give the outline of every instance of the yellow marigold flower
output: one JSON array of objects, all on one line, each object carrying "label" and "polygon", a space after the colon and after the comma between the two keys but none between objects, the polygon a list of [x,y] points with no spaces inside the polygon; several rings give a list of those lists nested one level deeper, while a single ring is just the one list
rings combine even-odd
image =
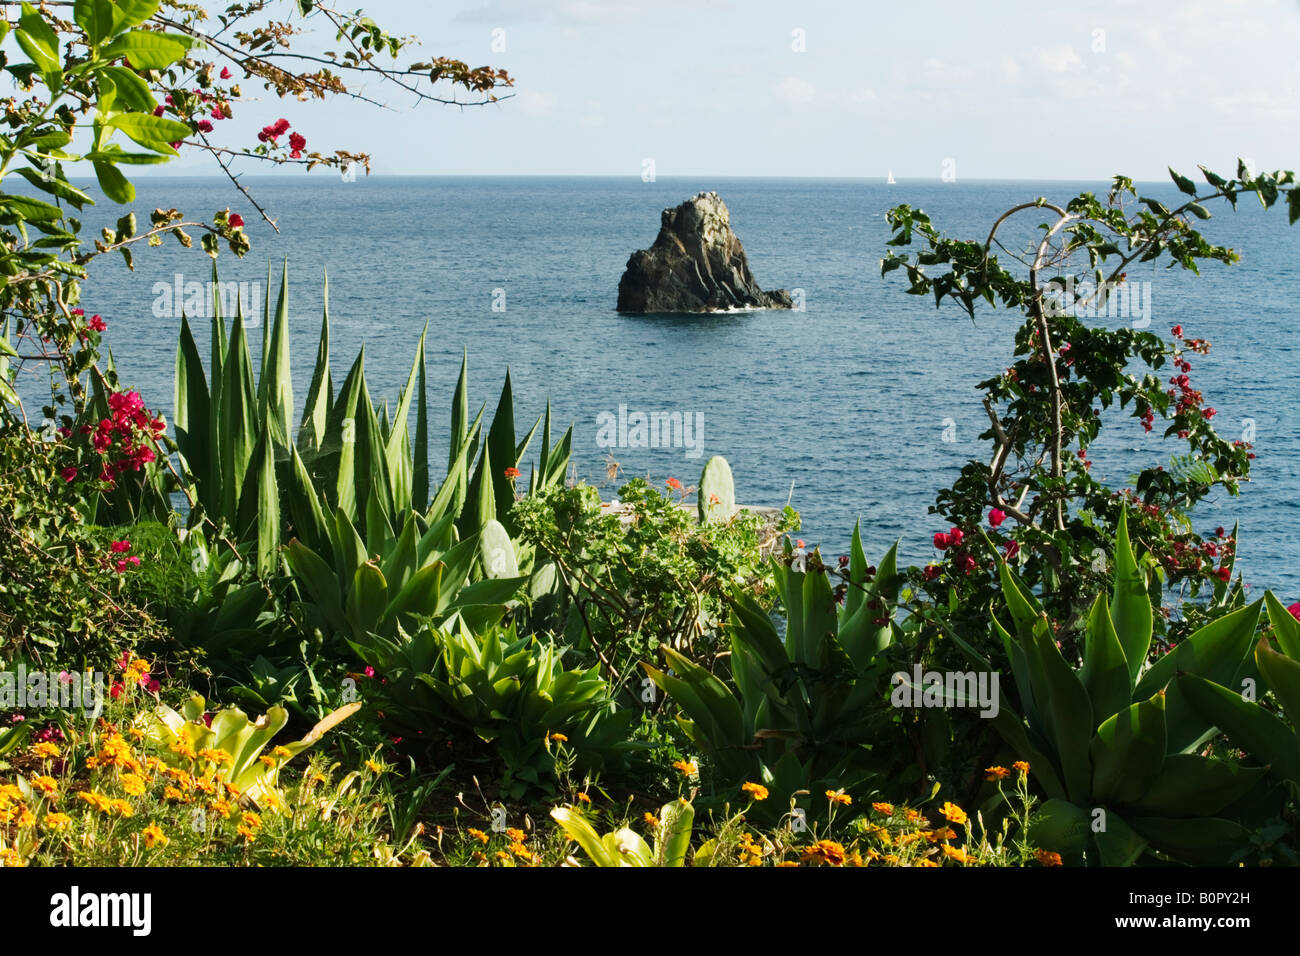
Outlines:
[{"label": "yellow marigold flower", "polygon": [[59,748],[53,742],[43,741],[33,746],[31,751],[34,756],[42,760],[59,758],[60,754]]},{"label": "yellow marigold flower", "polygon": [[189,790],[194,788],[194,780],[188,772],[177,768],[166,768],[164,773],[174,781],[181,790]]},{"label": "yellow marigold flower", "polygon": [[130,817],[134,815],[134,809],[127,801],[119,799],[113,799],[110,804],[110,809],[120,816],[126,817]]},{"label": "yellow marigold flower", "polygon": [[109,812],[112,804],[110,799],[102,795],[92,791],[80,791],[75,795],[80,799],[86,802],[93,809],[98,812],[105,813]]},{"label": "yellow marigold flower", "polygon": [[33,788],[47,794],[53,794],[57,793],[58,787],[57,782],[53,777],[46,775],[41,775],[30,778],[29,783]]},{"label": "yellow marigold flower", "polygon": [[468,831],[469,836],[483,844],[487,844],[491,838],[484,832],[474,828],[470,828]]},{"label": "yellow marigold flower", "polygon": [[1010,771],[1002,766],[993,766],[985,769],[986,780],[991,781],[1001,780],[1010,775]]},{"label": "yellow marigold flower", "polygon": [[[274,768],[277,764],[277,761],[272,757],[268,755],[262,755],[257,759],[266,766]],[[370,761],[366,761],[368,765],[372,765]]]},{"label": "yellow marigold flower", "polygon": [[1022,774],[1028,774],[1030,767],[1029,763],[1024,761],[1017,761],[1012,765],[1015,770]]},{"label": "yellow marigold flower", "polygon": [[950,802],[945,802],[940,811],[943,816],[951,822],[960,825],[966,823],[968,819],[967,815],[961,808]]},{"label": "yellow marigold flower", "polygon": [[173,800],[179,802],[186,802],[187,798],[183,792],[173,786],[165,787],[163,795],[165,800]]},{"label": "yellow marigold flower", "polygon": [[0,866],[7,867],[22,867],[26,865],[26,860],[14,850],[8,847],[0,847]]},{"label": "yellow marigold flower", "polygon": [[121,783],[126,793],[132,796],[140,796],[145,793],[146,787],[144,779],[135,773],[126,773],[121,776]]},{"label": "yellow marigold flower", "polygon": [[830,840],[821,840],[802,851],[801,857],[804,862],[811,862],[824,863],[834,866],[842,866],[845,861],[845,851],[843,845]]},{"label": "yellow marigold flower", "polygon": [[97,763],[107,766],[134,767],[135,761],[131,749],[126,740],[116,733],[110,733],[104,740],[97,755]]},{"label": "yellow marigold flower", "polygon": [[256,829],[260,828],[262,824],[261,816],[255,812],[249,811],[242,814],[242,820],[245,825],[251,828]]},{"label": "yellow marigold flower", "polygon": [[502,862],[510,862],[511,860],[510,854],[503,850],[500,850],[495,853],[495,857]]},{"label": "yellow marigold flower", "polygon": [[919,811],[909,808],[905,810],[905,817],[910,822],[924,824],[925,820],[924,816]]},{"label": "yellow marigold flower", "polygon": [[222,749],[206,748],[199,752],[199,756],[208,762],[215,764],[219,766],[231,764],[233,760],[232,756],[226,751]]},{"label": "yellow marigold flower", "polygon": [[254,841],[256,837],[256,832],[242,824],[237,825],[237,835],[243,838],[247,844]]},{"label": "yellow marigold flower", "polygon": [[291,752],[286,746],[278,745],[272,749],[272,755],[283,760],[289,760],[292,756]]},{"label": "yellow marigold flower", "polygon": [[166,769],[164,763],[157,757],[150,756],[145,758],[144,767],[151,772],[162,772]]},{"label": "yellow marigold flower", "polygon": [[156,823],[152,823],[143,831],[143,835],[146,847],[151,849],[156,846],[166,846],[170,841],[161,828]]},{"label": "yellow marigold flower", "polygon": [[381,764],[377,763],[374,760],[368,759],[365,762],[365,766],[372,772],[378,774],[382,773],[384,768]]},{"label": "yellow marigold flower", "polygon": [[129,730],[129,732],[133,740],[140,741],[145,738],[145,732],[141,728],[132,726]]},{"label": "yellow marigold flower", "polygon": [[769,792],[767,788],[760,784],[752,782],[747,782],[742,785],[742,791],[750,794],[753,800],[758,801],[762,801],[768,798]]},{"label": "yellow marigold flower", "polygon": [[956,839],[956,833],[950,828],[944,827],[938,829],[927,831],[923,834],[930,843],[937,843],[944,840]]},{"label": "yellow marigold flower", "polygon": [[959,863],[967,863],[971,858],[963,848],[955,848],[946,844],[942,846],[942,850],[945,856]]},{"label": "yellow marigold flower", "polygon": [[673,763],[673,767],[679,771],[684,776],[691,777],[698,775],[698,768],[695,762],[684,760],[678,760]]},{"label": "yellow marigold flower", "polygon": [[656,829],[658,828],[660,822],[656,816],[649,812],[645,812],[643,819],[646,825],[651,828]]},{"label": "yellow marigold flower", "polygon": [[939,863],[927,857],[919,858],[913,863],[916,867],[938,867]]},{"label": "yellow marigold flower", "polygon": [[853,802],[850,795],[842,791],[835,791],[829,790],[824,793],[829,801],[842,805],[849,805]]},{"label": "yellow marigold flower", "polygon": [[192,760],[197,756],[190,742],[184,738],[180,738],[169,745],[169,749],[173,752],[184,758]]},{"label": "yellow marigold flower", "polygon": [[71,822],[71,817],[66,814],[56,812],[46,813],[42,823],[47,829],[56,830],[61,830],[67,827]]},{"label": "yellow marigold flower", "polygon": [[796,861],[781,861],[776,864],[777,867],[784,868],[798,867],[801,865]]},{"label": "yellow marigold flower", "polygon": [[548,735],[548,740],[559,743],[563,743],[568,742],[568,737],[561,733],[553,733]]},{"label": "yellow marigold flower", "polygon": [[1034,857],[1041,865],[1049,867],[1062,866],[1062,857],[1057,853],[1048,851],[1041,849],[1034,850]]},{"label": "yellow marigold flower", "polygon": [[506,835],[509,840],[513,842],[522,842],[526,838],[524,832],[516,828],[508,828],[506,831]]},{"label": "yellow marigold flower", "polygon": [[511,844],[510,851],[522,860],[530,860],[533,855],[522,842],[516,842]]},{"label": "yellow marigold flower", "polygon": [[591,804],[591,799],[589,795],[585,792],[581,792],[577,794],[577,801],[587,804]]},{"label": "yellow marigold flower", "polygon": [[0,804],[6,803],[10,801],[20,801],[24,799],[22,790],[15,784],[0,784]]},{"label": "yellow marigold flower", "polygon": [[194,781],[195,788],[204,794],[210,796],[216,793],[216,783],[208,779],[198,779]]},{"label": "yellow marigold flower", "polygon": [[487,861],[487,856],[480,851],[475,850],[471,858],[480,863]]},{"label": "yellow marigold flower", "polygon": [[229,782],[223,783],[227,794],[233,797],[239,797],[241,794],[240,788]]},{"label": "yellow marigold flower", "polygon": [[232,809],[231,804],[225,800],[219,798],[211,803],[210,808],[213,812],[219,814],[224,818],[228,818]]},{"label": "yellow marigold flower", "polygon": [[35,814],[28,807],[22,806],[15,822],[18,829],[26,829],[35,827],[37,822]]},{"label": "yellow marigold flower", "polygon": [[894,808],[892,804],[887,802],[876,802],[872,804],[873,810],[885,816],[892,816],[894,813]]}]

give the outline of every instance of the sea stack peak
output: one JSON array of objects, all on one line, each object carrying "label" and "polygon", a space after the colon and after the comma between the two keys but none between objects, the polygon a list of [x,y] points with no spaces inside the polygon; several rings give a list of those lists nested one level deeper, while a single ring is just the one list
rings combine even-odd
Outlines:
[{"label": "sea stack peak", "polygon": [[662,210],[660,231],[652,247],[632,253],[619,285],[617,309],[622,312],[643,313],[668,313],[728,311],[793,307],[791,297],[785,290],[763,291],[758,285],[748,265],[743,246],[731,228],[729,210],[717,192],[701,192],[679,205]]}]

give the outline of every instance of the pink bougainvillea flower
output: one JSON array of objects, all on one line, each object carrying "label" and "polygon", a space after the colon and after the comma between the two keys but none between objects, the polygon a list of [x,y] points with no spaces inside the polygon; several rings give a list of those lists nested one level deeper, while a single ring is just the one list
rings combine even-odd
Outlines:
[{"label": "pink bougainvillea flower", "polygon": [[124,685],[120,682],[115,682],[110,689],[110,696],[114,699],[118,698],[124,691]]},{"label": "pink bougainvillea flower", "polygon": [[213,131],[214,127],[210,120],[202,119],[196,124],[198,131],[205,133],[209,133]]},{"label": "pink bougainvillea flower", "polygon": [[977,566],[975,559],[970,555],[962,555],[958,561],[958,566],[964,574],[969,575]]},{"label": "pink bougainvillea flower", "polygon": [[1287,609],[1297,620],[1300,620],[1300,602],[1296,602],[1289,606]]},{"label": "pink bougainvillea flower", "polygon": [[119,541],[113,541],[110,546],[111,553],[124,553],[129,551],[131,547],[129,540],[121,540]]},{"label": "pink bougainvillea flower", "polygon": [[504,470],[504,476],[508,479],[512,480],[520,477],[521,473],[519,469],[515,467],[509,467]]},{"label": "pink bougainvillea flower", "polygon": [[106,331],[106,324],[100,315],[96,314],[91,319],[86,326],[92,330],[98,332],[102,332]]},{"label": "pink bougainvillea flower", "polygon": [[940,575],[941,571],[940,566],[931,564],[925,567],[923,574],[926,581],[932,581]]},{"label": "pink bougainvillea flower", "polygon": [[242,228],[245,224],[243,217],[237,213],[232,213],[227,220],[232,228]]},{"label": "pink bougainvillea flower", "polygon": [[367,665],[364,670],[365,676],[368,678],[372,678],[376,675],[373,666]]},{"label": "pink bougainvillea flower", "polygon": [[152,694],[158,694],[160,690],[160,682],[156,679],[150,679],[146,687],[147,691]]},{"label": "pink bougainvillea flower", "polygon": [[65,481],[69,483],[75,479],[79,473],[76,467],[69,466],[61,469],[60,474]]},{"label": "pink bougainvillea flower", "polygon": [[71,314],[79,317],[84,316],[84,309],[80,308],[75,308],[71,310]]},{"label": "pink bougainvillea flower", "polygon": [[290,134],[290,140],[291,158],[300,158],[306,145],[305,137],[295,132]]},{"label": "pink bougainvillea flower", "polygon": [[1220,581],[1227,582],[1231,579],[1231,568],[1221,566],[1214,572]]},{"label": "pink bougainvillea flower", "polygon": [[165,110],[165,106],[161,105],[156,106],[153,112],[153,116],[159,117],[163,116]]},{"label": "pink bougainvillea flower", "polygon": [[950,547],[960,547],[964,538],[964,532],[959,528],[954,527],[950,531],[948,536]]},{"label": "pink bougainvillea flower", "polygon": [[988,517],[989,524],[994,527],[998,527],[1002,524],[1006,516],[1004,511],[994,508],[990,510]]},{"label": "pink bougainvillea flower", "polygon": [[1017,557],[1020,549],[1018,542],[1014,541],[1008,542],[1004,550],[1005,558],[1007,561],[1011,561]]},{"label": "pink bougainvillea flower", "polygon": [[219,75],[221,79],[226,80],[231,78],[232,74],[228,67],[223,67]]},{"label": "pink bougainvillea flower", "polygon": [[1181,325],[1176,325],[1171,328],[1172,333],[1175,337],[1182,338],[1183,334],[1183,329]]},{"label": "pink bougainvillea flower", "polygon": [[952,544],[949,534],[942,532],[934,534],[933,541],[933,546],[939,550],[946,550]]}]

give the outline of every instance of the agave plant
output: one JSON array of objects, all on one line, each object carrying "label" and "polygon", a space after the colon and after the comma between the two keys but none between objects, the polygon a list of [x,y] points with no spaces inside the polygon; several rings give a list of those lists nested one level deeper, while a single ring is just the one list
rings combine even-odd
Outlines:
[{"label": "agave plant", "polygon": [[1264,598],[1277,650],[1263,637],[1254,647],[1254,660],[1260,677],[1276,699],[1289,723],[1263,706],[1248,692],[1251,682],[1224,685],[1191,673],[1180,674],[1176,681],[1182,694],[1203,717],[1223,730],[1229,738],[1281,779],[1300,785],[1300,624],[1270,591]]},{"label": "agave plant", "polygon": [[295,535],[317,546],[323,542],[313,520],[323,506],[340,511],[365,534],[381,517],[390,530],[402,527],[409,512],[452,514],[462,534],[473,533],[493,518],[510,528],[508,512],[515,499],[517,475],[532,438],[545,422],[540,466],[532,469],[528,491],[563,481],[571,450],[571,429],[552,446],[550,406],[521,441],[515,442],[512,392],[508,373],[486,441],[480,441],[483,409],[471,421],[468,403],[467,361],[463,362],[453,402],[448,472],[439,495],[431,502],[424,332],[419,339],[410,371],[393,414],[377,411],[366,384],[363,347],[335,394],[329,358],[328,279],[316,362],[297,429],[290,420],[296,407],[290,369],[287,264],[271,319],[268,282],[267,321],[263,323],[261,361],[255,375],[241,304],[228,331],[214,292],[209,369],[205,371],[189,319],[183,317],[177,354],[174,398],[176,443],[196,501],[190,524],[206,519],[232,529],[237,541],[255,543],[257,569],[265,576],[276,572],[281,542]]},{"label": "agave plant", "polygon": [[284,763],[315,745],[327,732],[360,709],[362,703],[354,702],[331,713],[300,740],[276,748],[276,753],[264,756],[262,752],[287,721],[289,715],[283,708],[273,707],[255,721],[250,721],[240,708],[227,708],[213,715],[209,723],[204,721],[205,699],[195,694],[183,704],[180,713],[165,705],[159,705],[155,713],[143,715],[145,736],[157,745],[165,763],[174,768],[207,776],[215,782],[233,786],[242,800],[275,809],[284,805],[278,789],[279,772]]},{"label": "agave plant", "polygon": [[1227,865],[1250,853],[1250,801],[1266,771],[1200,753],[1217,729],[1187,699],[1184,674],[1231,685],[1252,671],[1249,656],[1263,601],[1241,608],[1201,628],[1148,667],[1153,615],[1146,584],[1128,537],[1126,516],[1121,515],[1116,541],[1113,591],[1108,602],[1099,594],[1089,614],[1080,664],[1068,663],[1036,598],[1003,561],[999,567],[1010,628],[992,615],[993,633],[1006,650],[1020,703],[1017,710],[1004,694],[993,723],[1007,744],[1026,762],[1048,798],[1034,821],[1031,836],[1036,845],[1061,854],[1065,862],[1125,866],[1144,860]]},{"label": "agave plant", "polygon": [[529,636],[519,637],[513,627],[493,623],[476,636],[461,612],[445,627],[424,626],[409,635],[400,625],[393,639],[371,634],[367,640],[352,643],[357,654],[384,678],[382,707],[387,730],[411,739],[429,738],[449,725],[467,728],[493,749],[493,759],[504,765],[503,790],[516,799],[531,786],[546,788],[556,762],[550,747],[552,735],[560,734],[582,770],[594,768],[640,746],[626,739],[639,711],[614,707],[610,686],[600,677],[598,668],[567,670],[562,665],[564,650]]},{"label": "agave plant", "polygon": [[[693,830],[694,808],[690,802],[680,799],[663,805],[658,816],[653,845],[649,844],[633,830],[624,827],[601,836],[580,813],[569,808],[555,807],[549,813],[569,838],[579,845],[592,864],[598,867],[684,867]],[[704,865],[710,857],[710,853],[697,851],[694,865]]]},{"label": "agave plant", "polygon": [[770,616],[748,594],[736,594],[729,628],[732,686],[667,645],[659,647],[669,669],[642,664],[649,677],[679,706],[678,724],[707,757],[729,795],[744,781],[762,781],[774,798],[752,808],[754,817],[789,811],[791,798],[805,802],[807,812],[821,812],[824,801],[809,799],[809,792],[859,788],[881,771],[867,748],[893,716],[881,702],[889,666],[880,653],[893,643],[897,629],[890,614],[903,579],[896,569],[896,545],[886,553],[875,576],[869,575],[858,527],[852,537],[849,572],[852,583],[840,608],[815,552],[805,572],[774,560],[773,568],[786,619],[784,633],[779,633]]}]

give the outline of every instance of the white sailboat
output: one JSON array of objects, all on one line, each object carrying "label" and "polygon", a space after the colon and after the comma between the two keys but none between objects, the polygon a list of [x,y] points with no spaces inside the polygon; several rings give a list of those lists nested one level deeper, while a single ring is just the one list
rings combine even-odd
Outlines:
[{"label": "white sailboat", "polygon": [[891,185],[896,184],[896,181],[892,171],[892,168],[888,172],[887,180],[887,184]]}]

